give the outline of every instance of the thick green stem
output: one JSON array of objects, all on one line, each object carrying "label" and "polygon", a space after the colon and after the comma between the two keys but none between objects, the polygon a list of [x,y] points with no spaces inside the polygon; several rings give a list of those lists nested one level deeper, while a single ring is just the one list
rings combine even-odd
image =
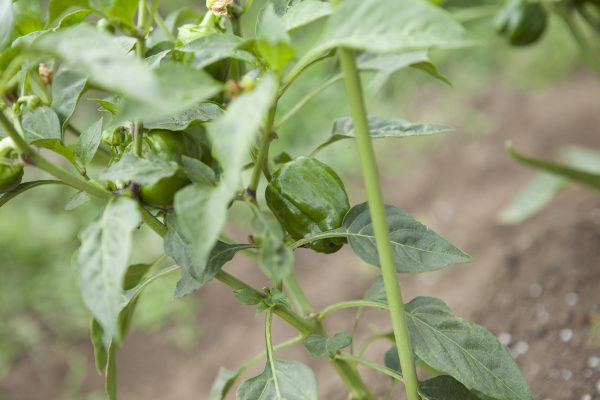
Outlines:
[{"label": "thick green stem", "polygon": [[[145,56],[145,34],[144,27],[146,23],[146,0],[139,0],[137,22],[138,38],[137,36],[136,52],[137,56],[140,60],[144,60]],[[143,141],[143,126],[142,121],[138,120],[135,122],[134,135],[134,149],[135,155],[141,158],[142,157]]]},{"label": "thick green stem", "polygon": [[389,234],[389,229],[386,217],[375,156],[368,128],[367,115],[359,74],[356,66],[355,55],[352,50],[341,48],[339,52],[350,109],[356,134],[360,160],[376,242],[385,288],[389,304],[393,328],[401,366],[405,379],[405,388],[408,400],[419,400],[417,379],[413,355],[404,309],[400,286],[397,276]]},{"label": "thick green stem", "polygon": [[259,152],[252,172],[250,183],[247,189],[247,193],[253,198],[256,199],[256,192],[260,181],[261,173],[266,166],[268,159],[269,148],[272,138],[272,132],[274,119],[276,111],[276,103],[274,103],[269,110],[263,130]]},{"label": "thick green stem", "polygon": [[311,304],[299,283],[293,273],[287,276],[283,281],[285,287],[289,293],[297,309],[304,315],[308,314],[313,311]]}]

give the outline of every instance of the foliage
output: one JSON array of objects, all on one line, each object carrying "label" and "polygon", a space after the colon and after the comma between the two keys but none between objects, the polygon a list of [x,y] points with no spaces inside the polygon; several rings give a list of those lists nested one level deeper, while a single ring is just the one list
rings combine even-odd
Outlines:
[{"label": "foliage", "polygon": [[[252,8],[252,2],[208,1],[207,11],[180,21],[178,13],[163,20],[154,1],[49,1],[47,14],[36,0],[1,1],[2,38],[0,90],[4,100],[0,114],[3,136],[10,136],[11,158],[4,162],[17,171],[40,169],[80,193],[68,204],[70,209],[87,207],[90,197],[103,203],[103,211],[79,234],[80,244],[73,260],[82,299],[92,316],[91,333],[98,370],[105,375],[107,396],[114,400],[118,394],[116,354],[128,332],[139,301],[148,284],[179,270],[180,277],[173,294],[183,298],[215,278],[232,288],[237,299],[265,314],[265,366],[262,373],[239,384],[237,399],[317,399],[317,379],[311,369],[300,361],[276,359],[271,336],[272,317],[277,315],[298,330],[309,353],[326,359],[341,376],[352,399],[375,399],[355,367],[361,364],[403,381],[409,400],[435,397],[441,390],[449,396],[524,400],[532,398],[527,383],[506,351],[486,329],[455,317],[439,299],[418,298],[404,306],[396,272],[420,273],[471,260],[467,254],[397,207],[383,204],[371,139],[382,137],[402,138],[446,132],[449,127],[367,115],[359,73],[372,70],[385,77],[404,67],[417,67],[437,79],[448,82],[428,58],[429,49],[453,49],[475,43],[460,24],[438,7],[422,0],[349,0],[327,3],[315,0],[267,2],[258,14],[255,34],[241,34],[240,21]],[[279,100],[307,70],[336,56],[342,69],[331,81],[344,79],[351,116],[335,120],[332,136],[320,149],[342,139],[356,139],[369,202],[349,207],[341,180],[331,168],[317,160],[304,166],[295,178],[293,191],[284,193],[319,229],[306,229],[306,221],[290,217],[276,201],[265,207],[257,193],[263,176],[272,183],[299,159],[270,157],[269,149],[279,127],[308,100],[297,99],[298,106],[282,117],[278,113]],[[294,251],[305,245],[319,251],[322,239],[334,240],[337,248],[347,241],[355,255],[382,270],[382,291],[372,299],[338,303],[316,313],[293,276]],[[328,334],[321,321],[337,309],[366,306],[389,309],[402,374],[346,351],[353,339],[349,333]],[[222,269],[239,252],[255,258],[271,285],[261,292]],[[223,234],[233,203],[250,209],[252,234],[249,243],[235,243]],[[157,234],[166,254],[136,262],[132,259],[141,224]],[[81,133],[69,123],[85,96],[93,90],[100,108],[93,123]],[[210,398],[224,398],[248,365],[235,372],[221,370]],[[11,181],[0,201],[0,206],[29,190],[50,183],[30,181],[17,186]],[[447,377],[418,382],[413,354]],[[320,23],[323,32],[310,43],[299,43],[292,31]],[[158,135],[179,137],[183,141],[166,145],[155,141]],[[64,159],[62,163],[39,152],[40,147]],[[174,185],[155,186],[173,178],[180,178]],[[164,267],[163,259],[170,257],[176,265]],[[325,175],[337,186],[323,185]],[[148,197],[149,187],[157,196]]]}]

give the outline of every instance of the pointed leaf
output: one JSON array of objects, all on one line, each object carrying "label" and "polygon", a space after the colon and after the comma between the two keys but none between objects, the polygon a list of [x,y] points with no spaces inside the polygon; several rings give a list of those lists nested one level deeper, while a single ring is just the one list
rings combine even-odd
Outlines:
[{"label": "pointed leaf", "polygon": [[532,396],[527,382],[505,347],[499,343],[495,336],[480,326],[454,316],[450,310],[441,300],[427,297],[417,297],[406,305],[406,315],[415,355],[436,370],[453,377],[466,386],[493,398],[512,400],[531,400]]},{"label": "pointed leaf", "polygon": [[76,155],[83,165],[88,165],[93,159],[101,142],[103,119],[101,119],[89,126],[87,130],[83,132],[78,141],[75,150]]},{"label": "pointed leaf", "polygon": [[[400,209],[386,204],[385,209],[390,231],[390,236],[395,264],[398,272],[413,273],[423,272],[436,270],[451,264],[462,263],[470,261],[470,257],[459,249]],[[379,261],[375,241],[375,237],[367,203],[363,203],[352,208],[345,217],[343,225],[344,231],[341,235],[348,238],[349,243],[355,253],[369,264],[379,265]]]},{"label": "pointed leaf", "polygon": [[365,300],[387,304],[387,296],[382,276],[378,275],[374,281],[372,285],[365,294],[364,298]]},{"label": "pointed leaf", "polygon": [[32,110],[34,111],[25,110],[22,117],[22,126],[25,133],[25,137],[27,141],[32,142],[39,139],[56,139],[60,140],[62,137],[59,119],[56,113],[51,107],[42,106]]},{"label": "pointed leaf", "polygon": [[296,3],[284,12],[283,19],[283,23],[286,29],[289,31],[302,27],[331,14],[332,10],[331,5],[327,2],[312,0],[307,0]]},{"label": "pointed leaf", "polygon": [[65,211],[70,211],[86,203],[91,200],[91,199],[90,195],[86,192],[81,191],[77,193],[72,197],[71,198],[65,206]]},{"label": "pointed leaf", "polygon": [[214,382],[209,396],[209,400],[224,400],[226,396],[237,379],[240,375],[242,371],[231,371],[224,368],[220,368],[217,376]]},{"label": "pointed leaf", "polygon": [[181,51],[194,54],[194,59],[191,64],[198,68],[203,68],[216,62],[225,59],[230,58],[243,61],[250,64],[255,65],[258,63],[255,56],[248,52],[238,48],[244,43],[243,39],[233,35],[227,34],[214,34],[197,39],[177,49]]},{"label": "pointed leaf", "polygon": [[419,383],[419,392],[424,400],[482,400],[482,398],[472,393],[462,384],[450,376],[446,375],[442,375]]},{"label": "pointed leaf", "polygon": [[326,356],[332,359],[335,358],[338,351],[348,346],[352,343],[352,336],[346,332],[335,333],[334,337],[326,337],[320,334],[314,333],[308,335],[304,341],[305,348],[314,356],[317,357]]},{"label": "pointed leaf", "polygon": [[272,69],[276,71],[282,71],[288,62],[292,60],[295,54],[295,49],[281,17],[276,14],[273,4],[268,2],[264,11],[261,15],[257,28],[257,37],[256,44],[258,51]]},{"label": "pointed leaf", "polygon": [[83,93],[87,80],[85,76],[67,67],[61,67],[58,72],[54,77],[52,83],[52,107],[56,112],[62,125],[62,130],[64,131],[66,124],[71,117],[82,93]]},{"label": "pointed leaf", "polygon": [[309,367],[304,364],[297,361],[279,360],[275,360],[275,369],[274,373],[277,378],[279,388],[280,396],[277,396],[273,375],[269,363],[266,364],[263,372],[259,375],[243,382],[238,389],[236,395],[236,400],[317,400],[318,396],[317,389],[317,382],[313,372]]},{"label": "pointed leaf", "polygon": [[164,129],[172,131],[182,131],[195,124],[198,123],[211,121],[216,119],[223,114],[223,109],[216,104],[206,102],[208,103],[200,103],[192,108],[177,114],[158,120],[144,122],[144,129]]},{"label": "pointed leaf", "polygon": [[142,220],[137,203],[133,200],[123,197],[112,199],[106,208],[101,218],[89,225],[80,235],[81,245],[75,257],[75,264],[82,296],[85,304],[99,322],[106,334],[120,342],[121,336],[118,320],[124,304],[124,295],[122,285],[127,269],[128,261],[132,246],[132,234]]}]

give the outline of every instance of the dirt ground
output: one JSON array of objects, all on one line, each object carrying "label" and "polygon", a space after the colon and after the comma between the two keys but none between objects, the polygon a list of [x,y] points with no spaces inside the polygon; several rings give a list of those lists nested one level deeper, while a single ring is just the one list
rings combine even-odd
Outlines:
[{"label": "dirt ground", "polygon": [[[485,326],[509,346],[530,383],[536,400],[600,399],[600,345],[590,339],[593,319],[600,313],[600,196],[588,189],[573,186],[564,191],[540,214],[517,226],[502,226],[497,223],[497,213],[532,175],[531,171],[511,161],[504,151],[504,142],[510,138],[518,149],[541,156],[554,157],[561,144],[570,143],[600,147],[600,83],[591,76],[582,76],[557,85],[543,94],[524,96],[497,85],[475,102],[475,106],[491,118],[497,127],[495,134],[475,138],[458,135],[448,136],[438,150],[415,165],[411,173],[384,182],[387,201],[408,211],[472,255],[474,262],[419,276],[401,276],[406,300],[418,295],[433,295],[446,301],[455,313]],[[201,340],[195,348],[182,350],[158,336],[133,333],[118,355],[121,399],[206,399],[219,366],[234,369],[263,348],[262,317],[255,317],[253,310],[240,306],[224,285],[214,281],[199,293]],[[357,261],[348,249],[342,249],[343,257],[326,257],[301,249],[296,266],[300,280],[317,309],[332,302],[361,297],[377,271]],[[25,359],[19,362],[3,385],[9,394],[8,400],[65,399],[53,377],[64,376],[67,367],[58,360],[35,364]],[[326,362],[310,357],[301,346],[278,353],[279,358],[295,357],[309,363],[318,375],[321,399],[341,400],[347,397],[341,382]],[[226,269],[259,286],[264,283],[256,277],[254,265],[240,257]],[[386,328],[387,314],[382,311],[370,311],[361,324],[359,338],[367,335],[370,323]],[[361,373],[383,399],[389,384],[387,377],[361,369]],[[328,320],[329,332],[349,330],[353,312],[343,312]],[[378,362],[389,345],[379,341],[365,354]],[[276,322],[274,336],[276,341],[282,341],[295,335],[290,329]],[[85,388],[90,391],[101,387],[101,381],[93,374],[86,378]],[[78,345],[86,347],[91,365],[92,355],[86,342]]]}]

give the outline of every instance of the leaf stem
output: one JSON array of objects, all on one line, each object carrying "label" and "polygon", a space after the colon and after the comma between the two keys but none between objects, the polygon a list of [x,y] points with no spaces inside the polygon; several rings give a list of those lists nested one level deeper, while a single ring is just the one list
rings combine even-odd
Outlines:
[{"label": "leaf stem", "polygon": [[[337,355],[336,358],[357,364],[360,364],[372,369],[383,373],[397,380],[404,382],[404,377],[393,370],[389,368],[384,366],[365,359],[360,357],[342,353]],[[420,399],[419,397],[416,399]]]},{"label": "leaf stem", "polygon": [[348,301],[336,303],[324,308],[319,314],[317,319],[321,321],[331,314],[337,311],[350,308],[355,308],[368,307],[385,309],[389,309],[388,304],[373,301],[365,300],[351,300],[353,301]]},{"label": "leaf stem", "polygon": [[157,9],[155,9],[153,13],[153,18],[156,23],[158,27],[163,33],[169,41],[174,42],[178,41],[177,40],[176,38],[173,34],[169,29],[166,24],[164,20]]},{"label": "leaf stem", "polygon": [[277,399],[281,399],[281,395],[278,381],[276,371],[273,350],[271,333],[272,331],[272,309],[270,308],[266,310],[265,317],[265,333],[266,351],[268,362],[270,366],[271,372],[273,379],[273,383],[275,387],[276,397]]},{"label": "leaf stem", "polygon": [[407,326],[400,286],[393,257],[389,234],[389,228],[385,213],[382,191],[380,185],[375,155],[368,129],[367,114],[358,70],[356,64],[354,51],[340,47],[339,52],[349,104],[356,133],[360,161],[367,194],[368,201],[385,288],[389,304],[392,323],[402,371],[405,377],[405,388],[408,400],[419,400],[418,387],[412,347]]}]

